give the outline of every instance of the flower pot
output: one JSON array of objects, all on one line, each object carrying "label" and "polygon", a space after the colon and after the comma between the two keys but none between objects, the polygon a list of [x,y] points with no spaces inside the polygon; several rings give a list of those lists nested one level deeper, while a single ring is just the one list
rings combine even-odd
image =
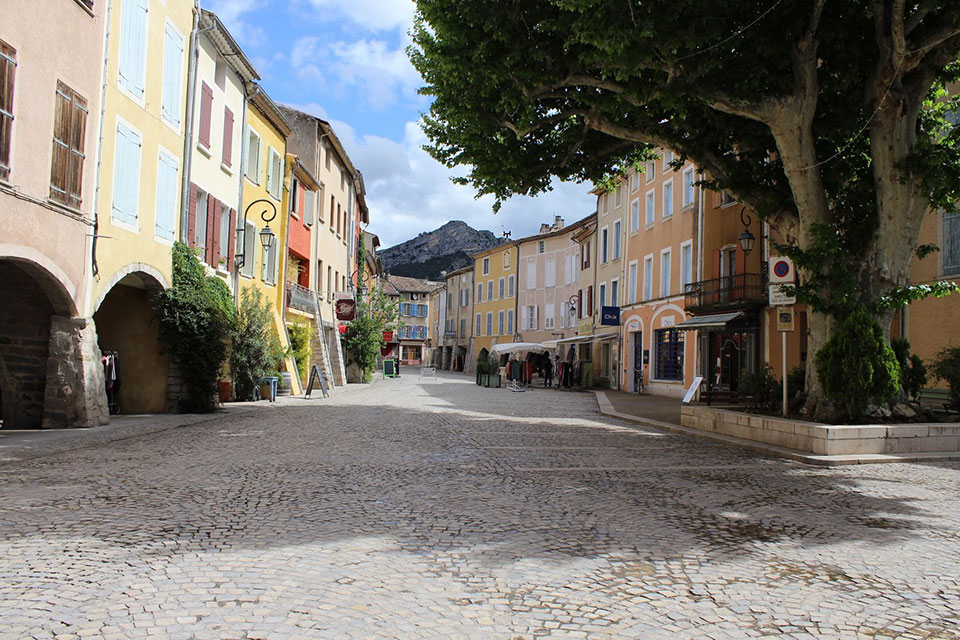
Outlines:
[{"label": "flower pot", "polygon": [[280,373],[280,377],[278,391],[278,395],[290,395],[292,392],[292,374],[285,371]]}]

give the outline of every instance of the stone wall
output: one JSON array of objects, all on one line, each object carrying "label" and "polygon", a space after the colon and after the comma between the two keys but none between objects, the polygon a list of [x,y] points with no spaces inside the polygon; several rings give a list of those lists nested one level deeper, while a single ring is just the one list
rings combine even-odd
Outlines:
[{"label": "stone wall", "polygon": [[88,318],[68,318],[54,315],[51,320],[42,428],[92,427],[107,424],[109,420],[102,361],[94,321]]}]

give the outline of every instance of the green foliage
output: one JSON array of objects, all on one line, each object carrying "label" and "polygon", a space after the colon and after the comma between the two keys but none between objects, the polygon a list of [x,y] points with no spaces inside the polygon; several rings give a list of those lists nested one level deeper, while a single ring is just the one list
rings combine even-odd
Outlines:
[{"label": "green foliage", "polygon": [[774,375],[771,368],[768,364],[764,364],[757,372],[742,371],[738,388],[739,395],[744,398],[747,409],[770,412],[780,409],[782,396],[782,385]]},{"label": "green foliage", "polygon": [[254,390],[264,376],[277,374],[286,355],[274,330],[271,306],[259,289],[253,286],[247,286],[241,293],[239,313],[231,334],[230,368],[233,377],[236,397],[240,400],[248,400],[254,398]]},{"label": "green foliage", "polygon": [[216,409],[217,382],[227,354],[227,340],[235,319],[230,292],[225,283],[217,277],[206,276],[204,267],[187,245],[176,241],[173,248],[173,275],[171,287],[157,294],[154,301],[160,339],[177,366],[186,385],[186,395],[181,401],[180,410],[186,412],[210,412]]},{"label": "green foliage", "polygon": [[855,421],[864,417],[869,402],[881,404],[892,400],[898,392],[900,372],[897,360],[893,351],[885,342],[882,329],[872,315],[865,309],[858,309],[839,322],[832,336],[815,357],[818,376],[822,384],[825,396],[843,410],[848,420]]},{"label": "green foliage", "polygon": [[904,391],[909,398],[915,399],[927,383],[928,379],[927,369],[922,359],[915,354],[911,354],[910,342],[904,338],[893,338],[890,343],[898,363],[900,375],[900,383]]},{"label": "green foliage", "polygon": [[787,377],[788,393],[792,396],[799,392],[801,393],[805,392],[806,386],[806,369],[801,366],[796,366],[789,371]]},{"label": "green foliage", "polygon": [[[372,377],[381,349],[385,344],[383,337],[383,331],[399,331],[399,302],[391,299],[379,285],[369,292],[369,297],[358,300],[356,318],[349,323],[347,346],[354,354],[354,358],[364,375],[364,379],[369,381]],[[362,281],[362,270],[358,277]]]},{"label": "green foliage", "polygon": [[313,334],[313,329],[311,325],[298,317],[293,324],[288,325],[288,332],[291,345],[291,351],[297,367],[299,377],[304,385],[307,383],[308,366],[312,352],[311,342]]},{"label": "green foliage", "polygon": [[931,367],[931,371],[938,380],[946,381],[950,388],[951,404],[952,408],[956,410],[960,410],[960,346],[955,346],[942,349],[938,354]]}]

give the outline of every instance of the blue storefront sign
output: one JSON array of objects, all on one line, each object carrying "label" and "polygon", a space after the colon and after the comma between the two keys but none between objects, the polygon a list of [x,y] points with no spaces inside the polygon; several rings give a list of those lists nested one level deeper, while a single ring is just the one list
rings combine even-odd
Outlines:
[{"label": "blue storefront sign", "polygon": [[617,306],[603,306],[601,309],[601,325],[605,325],[620,326],[620,308]]}]

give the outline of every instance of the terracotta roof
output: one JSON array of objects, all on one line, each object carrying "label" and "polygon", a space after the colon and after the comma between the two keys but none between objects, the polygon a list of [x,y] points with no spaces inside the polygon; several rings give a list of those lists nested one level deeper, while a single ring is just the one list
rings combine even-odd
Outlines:
[{"label": "terracotta roof", "polygon": [[389,275],[388,279],[388,283],[394,287],[398,292],[421,293],[430,293],[436,288],[439,283],[427,280],[420,279],[402,276]]}]

